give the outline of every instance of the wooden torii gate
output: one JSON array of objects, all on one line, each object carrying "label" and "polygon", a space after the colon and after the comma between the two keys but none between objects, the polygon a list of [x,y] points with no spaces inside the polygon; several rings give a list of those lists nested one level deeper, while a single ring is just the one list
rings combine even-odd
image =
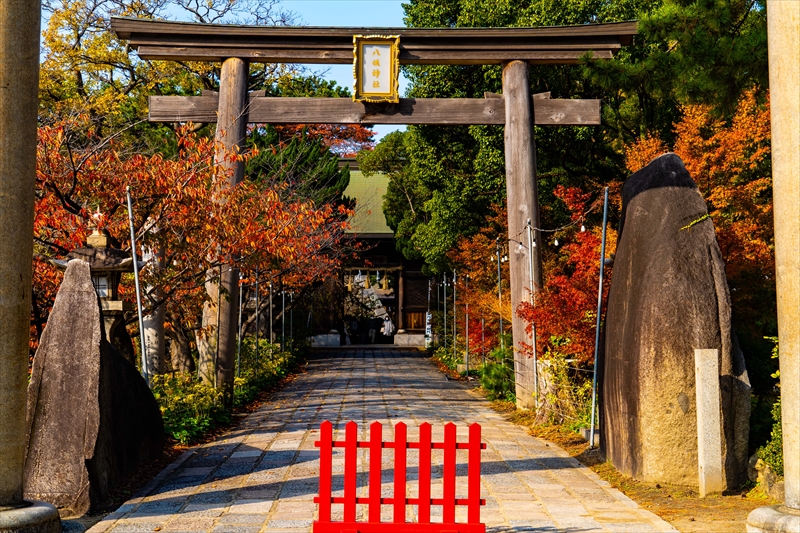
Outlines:
[{"label": "wooden torii gate", "polygon": [[[365,28],[275,27],[200,24],[121,18],[112,18],[112,29],[146,60],[203,61],[222,62],[219,93],[193,97],[150,96],[150,120],[157,122],[218,122],[217,139],[226,150],[242,147],[247,123],[461,125],[484,124],[505,125],[505,153],[509,236],[523,235],[529,219],[535,229],[540,221],[537,194],[535,149],[533,125],[600,125],[600,100],[549,99],[549,93],[530,95],[529,64],[575,64],[589,51],[597,58],[609,59],[623,46],[629,44],[637,30],[637,22],[530,28]],[[247,91],[249,63],[353,64],[353,35],[400,35],[400,63],[431,65],[503,65],[503,95],[488,94],[482,99],[402,99],[396,104],[369,104],[342,98],[272,98]],[[224,391],[232,392],[235,339],[235,307],[238,291],[238,269],[223,272],[221,281],[231,298],[221,302],[217,382],[225,384]],[[512,309],[541,285],[540,247],[509,246]],[[532,363],[515,349],[515,380],[518,406],[532,408],[534,387]],[[217,162],[232,169],[231,185],[243,180],[243,163],[225,161],[224,153],[217,153]],[[522,320],[514,316],[512,324],[514,347],[529,340]],[[529,253],[533,252],[534,287],[529,287]],[[537,230],[533,238],[541,243]]]}]

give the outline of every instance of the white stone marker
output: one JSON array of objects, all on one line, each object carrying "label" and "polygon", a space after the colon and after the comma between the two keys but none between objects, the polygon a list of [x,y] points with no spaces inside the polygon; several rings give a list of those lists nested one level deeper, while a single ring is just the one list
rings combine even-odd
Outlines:
[{"label": "white stone marker", "polygon": [[695,349],[695,363],[698,451],[699,490],[701,498],[713,493],[721,493],[723,489],[720,397],[718,349]]}]

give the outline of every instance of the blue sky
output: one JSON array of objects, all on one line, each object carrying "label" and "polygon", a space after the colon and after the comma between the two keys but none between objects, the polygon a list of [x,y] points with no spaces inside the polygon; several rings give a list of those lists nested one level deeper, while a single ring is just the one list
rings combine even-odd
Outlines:
[{"label": "blue sky", "polygon": [[[283,9],[294,12],[300,18],[299,23],[311,26],[381,27],[403,27],[402,0],[282,0],[279,6]],[[352,88],[353,80],[352,65],[307,65],[311,69],[318,72],[324,72],[323,78],[334,80],[341,86]],[[373,128],[377,132],[376,140],[391,131],[406,128],[390,125],[378,125]],[[406,83],[401,74],[400,86],[401,94],[405,91]]]}]

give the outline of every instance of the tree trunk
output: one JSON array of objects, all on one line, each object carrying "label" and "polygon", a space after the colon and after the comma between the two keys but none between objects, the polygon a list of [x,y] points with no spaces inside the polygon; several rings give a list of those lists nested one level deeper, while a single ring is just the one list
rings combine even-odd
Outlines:
[{"label": "tree trunk", "polygon": [[[164,330],[165,314],[165,304],[163,302],[143,317],[143,329],[147,358],[147,367],[150,374],[163,374],[167,368],[165,350],[165,334]],[[153,272],[158,273],[163,269],[163,254],[159,249],[150,248],[145,250],[143,258]],[[161,296],[155,287],[146,287],[145,292],[151,301],[159,301]],[[154,228],[153,232],[158,231]]]},{"label": "tree trunk", "polygon": [[198,349],[199,378],[205,383],[214,385],[215,381],[215,361],[217,353],[217,339],[219,310],[218,306],[219,298],[219,278],[217,269],[210,269],[207,273],[205,287],[210,300],[204,304],[202,316],[202,329],[196,332],[196,342]]},{"label": "tree trunk", "polygon": [[184,373],[193,373],[195,370],[195,363],[191,356],[191,332],[179,325],[173,324],[171,339],[171,359],[172,371]]}]

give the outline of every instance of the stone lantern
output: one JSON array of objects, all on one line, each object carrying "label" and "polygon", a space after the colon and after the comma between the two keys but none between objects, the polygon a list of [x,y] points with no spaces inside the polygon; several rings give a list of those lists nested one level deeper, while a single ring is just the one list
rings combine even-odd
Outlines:
[{"label": "stone lantern", "polygon": [[125,327],[124,320],[125,313],[134,310],[134,306],[132,302],[119,299],[118,288],[122,272],[133,272],[133,260],[128,253],[111,246],[109,234],[96,229],[87,239],[86,247],[73,250],[67,256],[67,260],[52,260],[53,264],[64,270],[69,260],[78,259],[88,262],[90,266],[93,284],[98,295],[103,321],[105,337],[125,358],[134,364],[134,354],[132,341]]}]

